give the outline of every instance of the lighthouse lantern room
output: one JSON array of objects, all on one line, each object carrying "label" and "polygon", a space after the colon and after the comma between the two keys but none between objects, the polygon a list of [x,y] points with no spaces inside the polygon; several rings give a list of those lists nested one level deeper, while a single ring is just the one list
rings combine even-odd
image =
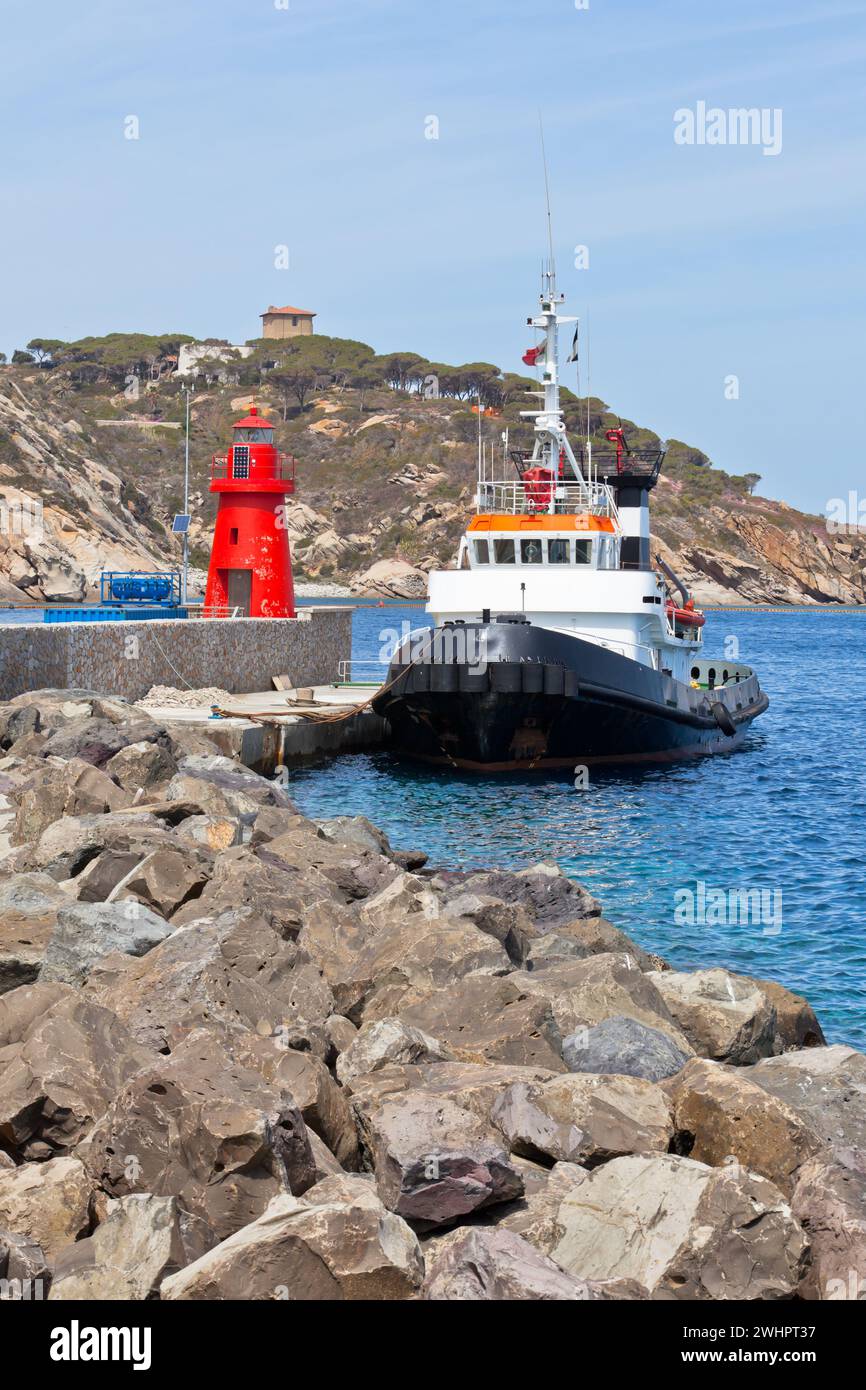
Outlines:
[{"label": "lighthouse lantern room", "polygon": [[207,616],[295,617],[291,560],[286,521],[285,497],[294,493],[295,458],[279,452],[274,445],[274,426],[251,405],[249,414],[233,425],[233,442],[226,455],[213,455],[210,488],[219,498],[205,599],[205,612]]}]

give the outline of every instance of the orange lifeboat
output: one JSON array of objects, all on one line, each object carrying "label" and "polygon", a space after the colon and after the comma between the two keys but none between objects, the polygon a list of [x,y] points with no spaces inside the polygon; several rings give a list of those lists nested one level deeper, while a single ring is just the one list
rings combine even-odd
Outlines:
[{"label": "orange lifeboat", "polygon": [[693,600],[689,599],[685,605],[680,607],[669,599],[666,605],[666,614],[668,618],[675,626],[690,627],[697,629],[702,628],[706,621],[704,614],[695,609]]}]

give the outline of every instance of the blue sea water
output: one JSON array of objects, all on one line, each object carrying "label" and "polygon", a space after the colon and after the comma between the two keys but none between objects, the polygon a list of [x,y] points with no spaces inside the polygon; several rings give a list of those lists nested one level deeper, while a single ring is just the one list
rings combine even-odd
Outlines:
[{"label": "blue sea water", "polygon": [[[320,817],[363,813],[386,831],[396,846],[424,849],[436,866],[520,868],[551,859],[600,898],[606,916],[642,945],[666,956],[675,967],[688,970],[720,964],[736,972],[776,979],[810,999],[830,1040],[866,1047],[866,613],[815,612],[709,614],[704,635],[707,653],[722,652],[727,639],[739,641],[739,659],[755,667],[772,701],[740,752],[660,767],[623,770],[591,769],[589,787],[578,791],[567,773],[472,775],[398,761],[385,752],[340,757],[293,773],[293,795],[304,813]],[[683,889],[698,893],[699,881],[707,890],[764,889],[763,910],[743,922],[731,911],[683,925]],[[422,610],[389,606],[355,611],[353,658],[378,659],[384,630],[427,623]]]}]

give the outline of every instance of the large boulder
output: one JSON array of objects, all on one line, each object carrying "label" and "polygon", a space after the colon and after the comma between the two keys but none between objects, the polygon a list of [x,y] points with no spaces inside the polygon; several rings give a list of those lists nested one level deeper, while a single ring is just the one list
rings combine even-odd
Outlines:
[{"label": "large boulder", "polygon": [[58,881],[77,879],[103,851],[135,855],[139,861],[156,848],[176,848],[177,838],[169,826],[144,807],[130,807],[107,816],[101,813],[81,814],[65,814],[45,827],[35,843],[26,845],[14,854],[11,866],[15,871],[44,872]]},{"label": "large boulder", "polygon": [[38,977],[43,956],[55,926],[58,908],[69,902],[68,894],[47,874],[23,873],[0,879],[0,994],[32,982]]},{"label": "large boulder", "polygon": [[414,1004],[400,1007],[400,1016],[404,1023],[418,1029],[449,1047],[457,1059],[468,1062],[494,1061],[564,1072],[560,1032],[549,1000],[528,991],[525,972],[516,972],[501,978],[484,975],[471,976],[429,993]]},{"label": "large boulder", "polygon": [[479,930],[473,923],[443,916],[441,898],[423,881],[406,872],[392,879],[385,887],[350,910],[342,904],[320,902],[305,911],[304,926],[297,942],[303,953],[320,968],[334,992],[338,1010],[354,1023],[402,1014],[402,1005],[438,989],[451,988],[468,977],[503,975],[512,968],[506,949],[493,937]]},{"label": "large boulder", "polygon": [[169,749],[155,742],[137,741],[123,747],[109,759],[104,770],[124,789],[134,794],[145,790],[151,797],[158,788],[164,788],[177,771],[177,764]]},{"label": "large boulder", "polygon": [[667,1007],[698,1055],[737,1065],[749,1065],[774,1053],[777,1024],[776,1009],[762,989],[753,981],[719,968],[690,973],[669,971],[651,973],[650,978],[662,996]]},{"label": "large boulder", "polygon": [[657,974],[643,972],[632,954],[605,953],[580,960],[565,961],[534,970],[525,976],[525,987],[528,992],[548,1000],[563,1038],[573,1035],[579,1029],[589,1029],[610,1017],[628,1017],[667,1034],[679,1051],[691,1055],[692,1049],[656,985]]},{"label": "large boulder", "polygon": [[799,1291],[801,1297],[809,1300],[866,1301],[866,1176],[822,1157],[816,1157],[806,1162],[800,1170],[791,1201],[792,1211],[802,1224],[811,1244],[811,1261]]},{"label": "large boulder", "polygon": [[330,992],[313,969],[296,969],[297,953],[292,943],[282,940],[267,922],[248,909],[224,912],[214,919],[205,918],[178,929],[145,956],[138,959],[116,955],[107,957],[91,973],[85,990],[115,1012],[142,1044],[157,1052],[172,1048],[194,1027],[221,1024],[230,1029],[246,1028],[283,1038],[287,1046],[311,1047],[322,1057],[330,1047],[324,1035],[315,1036],[315,1031],[334,1006]]},{"label": "large boulder", "polygon": [[526,964],[528,969],[538,969],[554,963],[596,955],[609,954],[632,957],[640,969],[648,971],[669,968],[660,956],[645,950],[603,917],[587,917],[559,924],[532,940],[528,947]]},{"label": "large boulder", "polygon": [[344,1086],[358,1076],[376,1071],[387,1066],[453,1060],[453,1053],[437,1040],[397,1018],[386,1018],[364,1024],[352,1038],[348,1046],[337,1058],[336,1075]]},{"label": "large boulder", "polygon": [[275,1199],[261,1216],[183,1270],[163,1282],[161,1296],[165,1300],[214,1300],[263,1299],[297,1301],[390,1301],[414,1298],[423,1278],[423,1260],[417,1239],[403,1219],[384,1208],[372,1185],[363,1178],[335,1177],[319,1182],[300,1199],[285,1195]]},{"label": "large boulder", "polygon": [[184,925],[199,918],[247,907],[266,920],[275,932],[287,939],[294,939],[314,904],[320,901],[330,902],[338,895],[335,886],[312,865],[300,870],[292,870],[274,856],[267,862],[247,845],[237,845],[219,854],[200,896],[189,900],[174,913],[172,920],[178,925]]},{"label": "large boulder", "polygon": [[362,815],[350,816],[341,816],[325,819],[316,819],[315,823],[327,838],[341,845],[369,850],[387,857],[403,869],[414,870],[422,867],[426,864],[428,856],[420,851],[395,850],[384,832]]},{"label": "large boulder", "polygon": [[39,975],[40,980],[61,982],[76,985],[84,982],[97,962],[114,951],[137,957],[143,956],[171,934],[172,928],[169,923],[138,901],[130,901],[103,903],[86,902],[60,908],[57,914],[56,925],[46,948]]},{"label": "large boulder", "polygon": [[12,791],[10,798],[17,807],[16,814],[10,837],[11,845],[22,845],[38,839],[46,829],[65,816],[87,816],[119,811],[131,805],[133,796],[120,787],[105,773],[88,761],[73,756],[68,762],[49,760],[41,769]]},{"label": "large boulder", "polygon": [[275,807],[285,809],[296,815],[296,807],[286,792],[276,783],[265,778],[227,757],[219,755],[193,755],[180,759],[177,775],[173,777],[165,791],[168,801],[192,801],[198,803],[206,813],[221,816],[254,818],[261,807]]},{"label": "large boulder", "polygon": [[98,717],[72,722],[49,736],[43,748],[44,756],[68,760],[79,759],[99,768],[106,768],[107,763],[123,749],[133,743],[154,744],[163,734],[162,728],[142,713],[138,712],[120,722]]},{"label": "large boulder", "polygon": [[512,1152],[534,1159],[563,1161],[594,1165],[625,1154],[667,1152],[674,1132],[668,1100],[655,1084],[640,1079],[621,1076],[576,1075],[562,1076],[540,1084],[516,1083],[503,1092],[492,1106],[491,1119],[505,1138]]},{"label": "large boulder", "polygon": [[270,1198],[288,1190],[298,1196],[315,1182],[316,1172],[306,1127],[290,1092],[229,1060],[217,1036],[199,1029],[169,1057],[157,1059],[124,1084],[79,1151],[95,1183],[111,1197],[143,1192],[177,1197],[187,1212],[201,1223],[203,1247],[225,1237],[262,1214]]},{"label": "large boulder", "polygon": [[162,1280],[204,1253],[196,1234],[196,1223],[186,1216],[176,1198],[142,1193],[123,1197],[111,1202],[108,1214],[92,1235],[65,1248],[57,1258],[49,1299],[56,1301],[142,1301],[157,1297]]},{"label": "large boulder", "polygon": [[531,943],[538,938],[539,934],[525,908],[517,903],[506,903],[491,895],[465,891],[448,897],[444,905],[444,915],[470,924],[493,937],[502,944],[513,964],[521,966],[526,962]]},{"label": "large boulder", "polygon": [[[64,992],[46,1011],[22,1023],[18,1043],[8,1050],[7,1063],[0,1073],[0,1143],[23,1159],[67,1152],[76,1144],[95,1119],[102,1116],[122,1085],[151,1059],[145,1051],[137,1046],[127,1028],[111,1011],[77,993]],[[39,997],[51,1000],[43,991],[61,987],[36,985],[3,997],[14,1002],[16,994],[41,992]]]},{"label": "large boulder", "polygon": [[[74,991],[68,986],[57,984],[37,983],[21,986],[0,997],[0,1050],[22,1043],[33,1023],[40,1019],[61,999],[74,997]],[[3,1060],[8,1060],[10,1054]]]},{"label": "large boulder", "polygon": [[150,908],[164,918],[171,918],[186,904],[197,900],[213,874],[211,857],[190,844],[181,843],[171,848],[161,846],[143,857],[140,862],[113,890],[112,897],[116,899],[132,898]]},{"label": "large boulder", "polygon": [[308,1051],[300,1051],[290,1046],[280,1033],[266,1037],[250,1031],[224,1030],[220,1034],[226,1053],[245,1068],[258,1074],[270,1085],[290,1093],[309,1130],[321,1139],[335,1159],[338,1168],[353,1169],[358,1166],[358,1139],[347,1092],[334,1079],[323,1060]]},{"label": "large boulder", "polygon": [[502,1093],[515,1084],[535,1085],[552,1080],[556,1073],[548,1069],[526,1066],[491,1063],[444,1062],[393,1065],[353,1078],[346,1084],[352,1099],[352,1107],[363,1129],[367,1116],[386,1100],[414,1091],[423,1091],[433,1096],[443,1097],[470,1111],[492,1129],[491,1113],[494,1103]]},{"label": "large boulder", "polygon": [[751,982],[762,992],[776,1011],[775,1051],[780,1052],[827,1045],[824,1034],[813,1008],[804,997],[792,992],[777,982],[763,979],[756,979]]},{"label": "large boulder", "polygon": [[381,595],[386,597],[423,598],[427,592],[427,574],[403,559],[390,558],[377,561],[366,570],[353,577],[351,584],[352,593],[367,596]]},{"label": "large boulder", "polygon": [[386,1207],[425,1229],[448,1224],[483,1207],[513,1199],[523,1191],[523,1182],[495,1131],[479,1117],[445,1097],[422,1092],[409,1092],[389,1098],[373,1110],[357,1107],[364,1149],[375,1172],[378,1192]]},{"label": "large boulder", "polygon": [[795,1292],[807,1261],[808,1241],[779,1190],[767,1180],[747,1172],[715,1169],[675,1155],[638,1155],[618,1158],[590,1172],[573,1166],[552,1219],[522,1232],[565,1270],[585,1279],[632,1278],[654,1297],[690,1300],[743,1300],[791,1298]]},{"label": "large boulder", "polygon": [[349,902],[367,898],[378,893],[402,873],[391,858],[364,846],[340,844],[328,837],[313,821],[299,815],[281,833],[258,847],[257,853],[264,862],[305,877],[314,872],[332,883],[340,899]]},{"label": "large boulder", "polygon": [[50,1260],[87,1230],[90,1220],[90,1208],[93,1186],[83,1165],[74,1158],[62,1157],[45,1162],[24,1164],[11,1170],[0,1170],[0,1230],[10,1231],[38,1245]]},{"label": "large boulder", "polygon": [[749,1071],[749,1080],[790,1107],[808,1127],[830,1155],[845,1165],[866,1172],[866,1056],[845,1045],[836,1045],[788,1053],[761,1061]]},{"label": "large boulder", "polygon": [[713,1167],[736,1163],[771,1180],[788,1198],[791,1194],[801,1165],[820,1150],[820,1142],[794,1110],[751,1080],[751,1072],[703,1059],[692,1059],[665,1087],[671,1098],[679,1151]]},{"label": "large boulder", "polygon": [[44,1252],[38,1243],[26,1237],[0,1230],[0,1300],[19,1301],[39,1300],[46,1297],[51,1285],[52,1273]]},{"label": "large boulder", "polygon": [[422,1298],[431,1301],[595,1301],[610,1297],[602,1284],[591,1284],[565,1272],[523,1238],[508,1230],[462,1227],[435,1239],[427,1256]]},{"label": "large boulder", "polygon": [[628,1075],[651,1081],[660,1081],[677,1073],[689,1059],[689,1054],[682,1050],[669,1035],[634,1018],[614,1015],[591,1027],[581,1027],[564,1039],[562,1051],[566,1064],[572,1072]]},{"label": "large boulder", "polygon": [[504,903],[522,907],[539,934],[554,931],[577,921],[600,918],[601,905],[582,885],[567,877],[556,863],[544,862],[517,872],[502,870],[465,874],[441,874],[442,880],[448,883],[448,895],[468,893],[490,896]]}]

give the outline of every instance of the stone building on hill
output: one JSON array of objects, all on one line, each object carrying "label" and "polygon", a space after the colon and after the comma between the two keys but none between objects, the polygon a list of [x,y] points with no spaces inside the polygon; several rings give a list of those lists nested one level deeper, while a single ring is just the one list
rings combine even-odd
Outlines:
[{"label": "stone building on hill", "polygon": [[290,306],[277,307],[272,305],[261,316],[263,324],[262,337],[272,339],[285,339],[314,333],[313,320],[316,316],[315,312]]}]

